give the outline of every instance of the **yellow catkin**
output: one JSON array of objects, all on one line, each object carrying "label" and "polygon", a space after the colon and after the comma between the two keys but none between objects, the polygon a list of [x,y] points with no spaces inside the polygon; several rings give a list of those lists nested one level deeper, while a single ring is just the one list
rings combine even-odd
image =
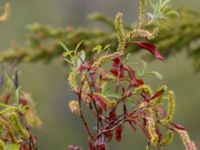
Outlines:
[{"label": "yellow catkin", "polygon": [[79,114],[80,113],[80,109],[79,102],[75,100],[71,100],[68,105],[72,113]]},{"label": "yellow catkin", "polygon": [[122,19],[123,14],[122,13],[118,13],[115,18],[115,27],[117,31],[118,35],[118,51],[122,53],[124,52],[126,43],[126,39],[123,26]]},{"label": "yellow catkin", "polygon": [[133,93],[134,94],[138,94],[142,92],[143,91],[149,95],[150,96],[152,96],[153,92],[150,87],[151,86],[145,85],[141,85],[140,87],[136,88],[135,89]]},{"label": "yellow catkin", "polygon": [[168,122],[172,120],[175,110],[175,101],[174,92],[172,91],[168,91],[168,107],[167,116],[163,119],[160,121],[164,124],[168,124]]},{"label": "yellow catkin", "polygon": [[114,57],[114,56],[119,55],[121,54],[117,52],[112,54],[102,56],[97,59],[98,60],[94,62],[93,66],[97,67],[101,66],[107,61],[108,61]]},{"label": "yellow catkin", "polygon": [[25,117],[26,120],[29,125],[33,127],[33,126],[36,127],[41,127],[42,126],[42,122],[38,115],[37,115],[36,111],[33,106],[28,106],[30,107],[27,107],[24,113]]},{"label": "yellow catkin", "polygon": [[70,85],[73,90],[76,90],[78,86],[76,79],[77,74],[76,71],[72,70],[69,74],[68,79],[68,81]]},{"label": "yellow catkin", "polygon": [[148,102],[145,101],[143,102],[138,105],[138,109],[143,109],[148,106]]},{"label": "yellow catkin", "polygon": [[165,138],[160,141],[159,146],[165,146],[171,143],[173,139],[174,135],[174,133],[172,131],[168,130]]},{"label": "yellow catkin", "polygon": [[113,80],[116,80],[116,77],[111,74],[105,74],[102,78],[102,80],[111,80],[109,81]]},{"label": "yellow catkin", "polygon": [[0,150],[4,150],[5,148],[5,142],[4,141],[0,139]]},{"label": "yellow catkin", "polygon": [[3,15],[0,16],[0,21],[4,21],[8,19],[10,12],[10,4],[8,3],[7,2],[4,6],[4,11]]},{"label": "yellow catkin", "polygon": [[90,91],[90,89],[89,84],[87,80],[85,80],[82,87],[82,94],[81,92],[82,99],[84,102],[88,104],[89,102],[90,104],[90,99],[88,98],[88,94]]},{"label": "yellow catkin", "polygon": [[127,38],[145,38],[151,40],[149,39],[153,39],[156,35],[158,31],[158,29],[156,28],[152,31],[154,32],[150,32],[146,30],[142,29],[136,29],[132,31],[127,34]]},{"label": "yellow catkin", "polygon": [[156,146],[158,141],[158,136],[156,132],[156,123],[154,119],[155,118],[150,117],[146,118],[148,119],[147,123],[147,127],[150,137],[151,144]]},{"label": "yellow catkin", "polygon": [[139,13],[139,25],[140,27],[143,23],[145,19],[146,12],[146,8],[147,2],[146,1],[148,0],[140,0]]},{"label": "yellow catkin", "polygon": [[20,123],[18,115],[15,113],[10,113],[9,116],[9,118],[13,127],[20,136],[24,139],[28,139],[30,136],[30,135],[26,128],[21,125],[23,124]]},{"label": "yellow catkin", "polygon": [[191,140],[187,132],[188,131],[182,130],[176,130],[181,138],[183,143],[185,147],[185,150],[197,150],[195,143],[192,141]]},{"label": "yellow catkin", "polygon": [[13,143],[18,143],[18,142],[13,130],[9,124],[5,119],[0,116],[0,122],[3,127],[6,128],[7,131],[10,138]]}]

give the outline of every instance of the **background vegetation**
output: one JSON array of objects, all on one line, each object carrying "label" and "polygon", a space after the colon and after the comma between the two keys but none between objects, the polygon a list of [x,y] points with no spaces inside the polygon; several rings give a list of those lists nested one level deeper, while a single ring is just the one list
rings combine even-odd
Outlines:
[{"label": "background vegetation", "polygon": [[[71,99],[72,95],[68,88],[64,74],[66,71],[68,66],[63,66],[59,58],[54,60],[54,61],[47,65],[42,62],[38,62],[33,64],[29,63],[20,64],[19,68],[22,70],[20,81],[22,85],[27,91],[31,92],[37,104],[38,112],[43,121],[43,125],[42,129],[35,131],[39,139],[39,149],[58,150],[66,149],[68,144],[77,144],[83,147],[87,141],[83,136],[84,132],[79,119],[74,115],[69,112],[67,105],[67,100]],[[9,46],[10,42],[15,41],[18,43],[24,44],[24,34],[26,30],[26,25],[36,22],[47,24],[57,27],[62,27],[68,25],[78,26],[97,27],[97,24],[89,22],[86,18],[87,15],[95,11],[101,12],[113,18],[118,11],[124,12],[124,20],[130,23],[136,20],[138,4],[136,0],[126,0],[122,1],[118,0],[103,0],[99,1],[79,0],[41,0],[28,1],[26,0],[19,0],[17,1],[11,1],[12,12],[9,20],[0,24],[0,49],[3,50]],[[184,52],[170,57],[169,59],[162,62],[152,62],[150,66],[152,70],[156,70],[162,73],[165,78],[158,84],[166,84],[175,91],[177,104],[175,119],[179,122],[187,128],[193,140],[198,144],[200,144],[200,132],[198,115],[200,112],[199,98],[200,84],[200,73],[194,73],[191,61],[187,59],[187,58]],[[144,147],[143,137],[138,132],[138,135],[130,134],[128,131],[123,142],[117,143],[113,143],[112,149],[119,150],[124,149],[128,150],[134,148],[139,150]],[[196,0],[185,1],[181,0],[176,0],[173,5],[175,7],[191,7],[197,10],[200,6],[200,2]],[[183,149],[181,141],[175,140],[172,145],[166,148],[167,149],[172,150]],[[151,80],[150,82],[156,85],[158,81]],[[1,6],[6,1],[0,1]]]}]

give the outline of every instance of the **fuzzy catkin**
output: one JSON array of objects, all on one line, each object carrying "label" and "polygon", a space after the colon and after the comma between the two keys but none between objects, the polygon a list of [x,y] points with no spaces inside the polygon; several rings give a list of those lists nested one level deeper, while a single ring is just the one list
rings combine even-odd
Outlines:
[{"label": "fuzzy catkin", "polygon": [[118,51],[122,53],[124,52],[126,43],[126,40],[123,26],[122,19],[123,14],[122,13],[118,13],[116,16],[115,21],[115,27],[117,31],[118,35]]},{"label": "fuzzy catkin", "polygon": [[16,113],[11,113],[9,116],[9,118],[13,126],[13,127],[17,132],[18,133],[20,134],[23,139],[27,139],[31,136],[30,135],[26,128],[22,126],[22,124],[20,122],[18,117]]},{"label": "fuzzy catkin", "polygon": [[185,150],[197,150],[195,143],[192,141],[191,140],[187,132],[188,131],[182,130],[176,130],[180,136],[185,147]]}]

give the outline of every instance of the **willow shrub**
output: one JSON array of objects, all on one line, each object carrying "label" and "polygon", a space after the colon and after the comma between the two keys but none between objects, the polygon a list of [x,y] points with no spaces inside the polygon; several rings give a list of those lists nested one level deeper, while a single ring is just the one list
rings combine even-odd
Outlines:
[{"label": "willow shrub", "polygon": [[[156,1],[150,0],[149,2],[152,12],[146,12],[147,0],[141,0],[139,10],[139,20],[137,26],[133,29],[127,32],[124,28],[122,17],[122,13],[117,14],[114,22],[114,26],[117,37],[115,42],[117,46],[113,49],[112,43],[104,45],[98,45],[93,48],[88,56],[87,47],[83,49],[81,47],[82,41],[77,45],[75,49],[71,50],[64,44],[60,42],[60,47],[66,51],[62,53],[62,58],[70,67],[68,77],[68,81],[72,90],[77,96],[76,100],[71,100],[68,105],[71,111],[79,116],[88,134],[88,149],[93,150],[104,150],[108,149],[108,145],[111,140],[119,141],[123,140],[123,133],[125,130],[125,125],[129,125],[132,129],[133,133],[139,130],[143,133],[147,143],[146,150],[153,148],[159,149],[171,143],[175,134],[178,134],[182,140],[186,150],[196,150],[195,144],[190,138],[185,128],[181,125],[174,122],[173,118],[175,110],[175,99],[174,92],[165,85],[161,86],[156,89],[152,89],[151,86],[145,83],[144,77],[151,74],[160,79],[163,77],[157,72],[147,70],[147,64],[144,60],[133,58],[129,52],[131,46],[136,48],[145,50],[153,55],[155,59],[163,62],[164,58],[158,49],[150,40],[156,38],[159,33],[158,27],[148,28],[154,23],[159,24],[161,20],[170,18],[179,14],[168,6],[169,0],[164,0]],[[41,127],[41,121],[36,112],[34,103],[29,93],[23,91],[19,84],[18,71],[12,67],[3,64],[1,71],[0,82],[1,93],[0,112],[0,150],[37,150],[37,137],[31,133],[31,127]],[[87,120],[86,111],[90,111],[93,116],[93,122],[97,122],[95,126],[91,126]],[[0,21],[3,21],[7,18],[9,10],[9,4],[5,5],[5,13],[0,17]],[[68,150],[81,150],[82,148],[73,145],[69,145]],[[142,68],[132,64],[132,60],[142,64]],[[167,101],[167,107],[163,104]],[[19,59],[24,57],[21,54]]]}]

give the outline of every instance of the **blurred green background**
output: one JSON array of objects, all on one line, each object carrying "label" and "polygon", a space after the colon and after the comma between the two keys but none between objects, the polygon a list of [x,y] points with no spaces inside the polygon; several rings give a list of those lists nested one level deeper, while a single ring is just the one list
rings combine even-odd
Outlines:
[{"label": "blurred green background", "polygon": [[[38,144],[40,150],[66,150],[69,144],[79,145],[86,150],[87,144],[86,134],[78,117],[75,115],[69,112],[67,105],[68,101],[73,98],[73,94],[69,90],[65,77],[68,66],[64,66],[59,58],[49,64],[45,64],[41,62],[30,64],[31,63],[21,64],[19,67],[22,73],[20,80],[22,85],[25,90],[31,93],[37,104],[38,113],[43,121],[43,126],[41,129],[34,131],[37,136],[38,134]],[[12,9],[11,15],[8,21],[0,23],[0,49],[5,51],[13,40],[22,45],[24,44],[26,25],[37,22],[54,26],[55,27],[63,27],[67,25],[91,27],[91,26],[95,27],[96,24],[89,22],[86,18],[87,15],[95,11],[103,13],[113,18],[118,11],[123,12],[124,14],[124,20],[127,22],[134,22],[138,14],[137,10],[138,4],[138,0],[10,0]],[[200,120],[198,115],[200,115],[200,73],[194,73],[192,66],[192,62],[186,57],[184,53],[180,53],[171,57],[163,62],[154,61],[150,65],[150,69],[158,71],[164,75],[164,80],[160,81],[150,78],[151,85],[167,84],[169,88],[174,90],[176,94],[176,99],[177,105],[175,117],[176,121],[186,126],[193,140],[200,146]],[[144,139],[140,132],[136,133],[129,132],[128,128],[121,143],[113,143],[110,147],[111,150],[143,150],[145,145]],[[190,7],[197,10],[200,6],[200,0],[175,0],[172,4],[175,7]],[[180,150],[184,149],[180,140],[176,137],[175,141],[169,146],[163,149],[170,150]],[[6,2],[6,0],[0,0],[0,6]]]}]

